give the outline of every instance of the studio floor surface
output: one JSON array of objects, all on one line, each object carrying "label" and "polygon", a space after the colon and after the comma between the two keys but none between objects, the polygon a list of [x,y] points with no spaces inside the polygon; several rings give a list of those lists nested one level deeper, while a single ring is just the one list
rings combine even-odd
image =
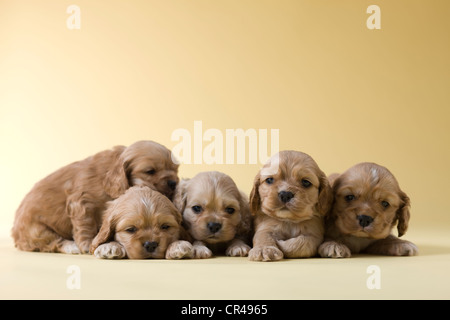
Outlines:
[{"label": "studio floor surface", "polygon": [[[405,238],[416,243],[421,255],[413,257],[390,257],[358,255],[348,259],[327,259],[319,258],[286,260],[271,263],[251,262],[246,258],[215,257],[211,259],[170,261],[166,260],[101,260],[89,255],[70,255],[21,252],[14,248],[12,241],[6,233],[0,237],[0,299],[202,299],[337,299],[450,299],[450,234],[448,229],[424,228],[408,232]],[[372,288],[378,284],[380,288]]]}]

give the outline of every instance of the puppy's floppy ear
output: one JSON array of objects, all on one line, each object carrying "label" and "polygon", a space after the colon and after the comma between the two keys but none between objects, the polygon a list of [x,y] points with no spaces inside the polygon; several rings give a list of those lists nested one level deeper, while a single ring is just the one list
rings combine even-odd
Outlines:
[{"label": "puppy's floppy ear", "polygon": [[130,186],[128,178],[129,161],[125,161],[122,151],[122,154],[116,154],[111,166],[107,172],[105,177],[104,184],[104,189],[111,198],[116,199],[127,190]]},{"label": "puppy's floppy ear", "polygon": [[319,193],[317,206],[317,210],[320,214],[325,215],[328,213],[331,208],[333,201],[333,194],[331,186],[329,181],[325,174],[321,171],[320,170],[319,176],[318,174],[320,184],[319,189]]},{"label": "puppy's floppy ear", "polygon": [[173,208],[172,212],[178,224],[181,225],[182,221],[182,215],[180,211],[175,207],[177,206],[173,206],[176,208]]},{"label": "puppy's floppy ear", "polygon": [[259,193],[259,191],[260,179],[261,175],[259,171],[254,180],[254,182],[253,187],[250,194],[250,203],[249,201],[250,206],[250,210],[253,215],[257,215],[255,214],[260,210],[261,206],[261,199]]},{"label": "puppy's floppy ear", "polygon": [[90,248],[90,253],[93,254],[96,248],[102,244],[110,241],[114,238],[114,233],[117,222],[117,218],[115,214],[113,214],[113,207],[114,205],[112,201],[107,204],[108,208],[105,211],[103,218],[102,225],[98,233],[95,238],[94,238]]},{"label": "puppy's floppy ear", "polygon": [[249,216],[251,215],[250,211],[249,200],[248,196],[243,192],[241,191],[239,191],[240,195],[239,202],[241,214],[243,216]]},{"label": "puppy's floppy ear", "polygon": [[172,202],[182,215],[185,209],[186,203],[187,193],[186,195],[187,186],[189,182],[189,179],[182,179],[178,184],[175,190],[175,191]]},{"label": "puppy's floppy ear", "polygon": [[396,213],[396,217],[398,220],[397,228],[398,232],[398,236],[400,237],[406,233],[408,227],[410,216],[410,200],[408,196],[402,191],[400,191],[400,196],[402,203]]},{"label": "puppy's floppy ear", "polygon": [[239,204],[240,208],[241,220],[238,226],[237,232],[236,234],[242,237],[247,241],[251,240],[250,236],[252,235],[253,229],[252,218],[252,214],[250,210],[249,201],[249,200],[246,194],[241,191],[240,190]]}]

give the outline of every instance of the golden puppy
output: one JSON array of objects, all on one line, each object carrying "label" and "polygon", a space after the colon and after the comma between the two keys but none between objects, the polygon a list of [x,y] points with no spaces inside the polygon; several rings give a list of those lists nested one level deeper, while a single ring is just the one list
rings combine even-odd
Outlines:
[{"label": "golden puppy", "polygon": [[126,191],[130,186],[137,185],[147,186],[162,192],[168,197],[172,197],[178,181],[177,172],[179,166],[172,162],[170,150],[156,142],[148,141],[139,141],[128,147],[120,146],[96,154],[84,160],[72,163],[58,170],[37,183],[26,196],[17,211],[12,232],[16,247],[21,250],[30,251],[73,253],[88,253],[92,241],[99,230],[106,202],[118,197]]},{"label": "golden puppy", "polygon": [[365,253],[400,256],[405,255],[414,255],[418,253],[418,249],[413,243],[399,239],[390,233],[397,223],[398,235],[401,236],[406,232],[410,216],[410,201],[407,195],[401,190],[397,181],[388,169],[374,163],[359,163],[340,175],[335,175],[331,177],[335,199],[333,207],[326,219],[326,231],[325,242],[319,247],[319,254],[323,257],[341,258],[350,257],[352,253],[366,252]]},{"label": "golden puppy", "polygon": [[255,234],[253,240],[253,248],[249,253],[249,259],[256,261],[270,261],[279,260],[283,258],[302,258],[316,255],[318,246],[323,242],[324,226],[323,218],[332,203],[332,195],[330,186],[325,175],[319,168],[315,161],[307,154],[296,151],[281,151],[270,159],[257,175],[254,180],[254,184],[250,197],[250,208],[255,218]]},{"label": "golden puppy", "polygon": [[169,199],[158,192],[147,187],[135,186],[130,188],[116,200],[109,202],[103,218],[103,222],[99,232],[93,241],[90,251],[98,258],[115,259],[128,258],[133,259],[162,258],[175,259],[192,256],[192,245],[186,241],[178,241],[182,232],[181,222],[182,216]]},{"label": "golden puppy", "polygon": [[214,252],[224,251],[227,256],[247,256],[250,249],[251,233],[252,227],[251,216],[246,195],[239,191],[235,183],[228,175],[216,171],[202,172],[191,179],[182,180],[176,190],[173,202],[182,213],[184,226],[192,238],[193,242],[193,258],[210,258]]}]

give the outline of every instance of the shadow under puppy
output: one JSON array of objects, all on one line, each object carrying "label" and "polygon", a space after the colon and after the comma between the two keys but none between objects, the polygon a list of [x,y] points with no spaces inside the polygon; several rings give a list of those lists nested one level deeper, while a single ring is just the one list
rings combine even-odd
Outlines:
[{"label": "shadow under puppy", "polygon": [[325,242],[319,247],[319,253],[322,257],[341,258],[350,257],[352,253],[364,253],[385,255],[402,256],[416,255],[418,251],[417,247],[411,242],[399,239],[391,233],[396,224],[399,238],[406,233],[410,217],[410,199],[400,188],[398,182],[388,169],[374,163],[359,163],[340,175],[335,174],[330,176],[334,194],[334,203],[332,209],[326,218],[326,231]]},{"label": "shadow under puppy", "polygon": [[255,261],[269,261],[280,260],[284,258],[303,258],[316,256],[318,246],[322,243],[324,232],[324,216],[331,206],[332,200],[331,188],[326,176],[319,168],[315,161],[307,154],[296,151],[282,151],[270,158],[255,178],[250,197],[250,209],[255,218],[255,234],[253,240],[253,248],[249,253],[249,259]]},{"label": "shadow under puppy", "polygon": [[175,192],[174,203],[183,215],[183,223],[193,242],[193,258],[209,258],[215,253],[225,252],[226,256],[247,256],[250,249],[252,226],[251,216],[246,195],[240,192],[233,180],[226,174],[215,171],[197,173],[192,179],[185,179],[181,180]]},{"label": "shadow under puppy", "polygon": [[192,253],[192,245],[186,241],[179,240],[184,231],[181,225],[182,216],[170,200],[158,192],[146,187],[135,186],[130,188],[118,198],[108,203],[100,231],[94,239],[90,250],[97,258],[114,259],[128,258],[133,259],[161,258],[176,259],[191,257]]},{"label": "shadow under puppy", "polygon": [[129,146],[117,146],[110,150],[105,150],[83,160],[75,162],[61,168],[35,184],[31,191],[24,198],[16,213],[12,234],[17,248],[21,250],[31,251],[71,253],[88,253],[90,246],[100,227],[104,210],[107,202],[120,196],[130,187],[136,185],[143,185],[157,190],[171,198],[178,182],[177,172],[179,166],[172,162],[171,151],[164,146],[152,141],[139,141]]}]

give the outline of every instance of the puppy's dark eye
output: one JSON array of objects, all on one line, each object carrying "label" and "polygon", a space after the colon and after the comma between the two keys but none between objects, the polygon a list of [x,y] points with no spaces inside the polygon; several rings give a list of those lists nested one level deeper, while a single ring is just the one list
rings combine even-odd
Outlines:
[{"label": "puppy's dark eye", "polygon": [[388,208],[390,206],[389,202],[385,201],[382,201],[381,204],[384,208]]},{"label": "puppy's dark eye", "polygon": [[355,199],[355,196],[351,194],[346,196],[345,195],[345,199],[348,203],[349,202]]},{"label": "puppy's dark eye", "polygon": [[157,172],[156,171],[155,169],[151,169],[145,172],[145,173],[149,175],[153,175]]},{"label": "puppy's dark eye", "polygon": [[162,224],[160,228],[163,230],[168,230],[170,227],[170,225],[166,224]]},{"label": "puppy's dark eye", "polygon": [[129,233],[135,233],[137,230],[137,228],[133,226],[129,227],[124,230]]},{"label": "puppy's dark eye", "polygon": [[225,210],[225,212],[227,212],[229,214],[233,214],[235,211],[235,209],[231,207],[227,207]]},{"label": "puppy's dark eye", "polygon": [[303,179],[302,178],[301,183],[304,188],[309,188],[312,184],[311,182],[305,179]]},{"label": "puppy's dark eye", "polygon": [[267,184],[272,184],[274,180],[272,177],[267,178],[265,181]]},{"label": "puppy's dark eye", "polygon": [[197,205],[193,206],[192,207],[192,211],[193,209],[194,213],[198,213],[197,214],[201,213],[203,209],[202,208],[201,206]]}]

